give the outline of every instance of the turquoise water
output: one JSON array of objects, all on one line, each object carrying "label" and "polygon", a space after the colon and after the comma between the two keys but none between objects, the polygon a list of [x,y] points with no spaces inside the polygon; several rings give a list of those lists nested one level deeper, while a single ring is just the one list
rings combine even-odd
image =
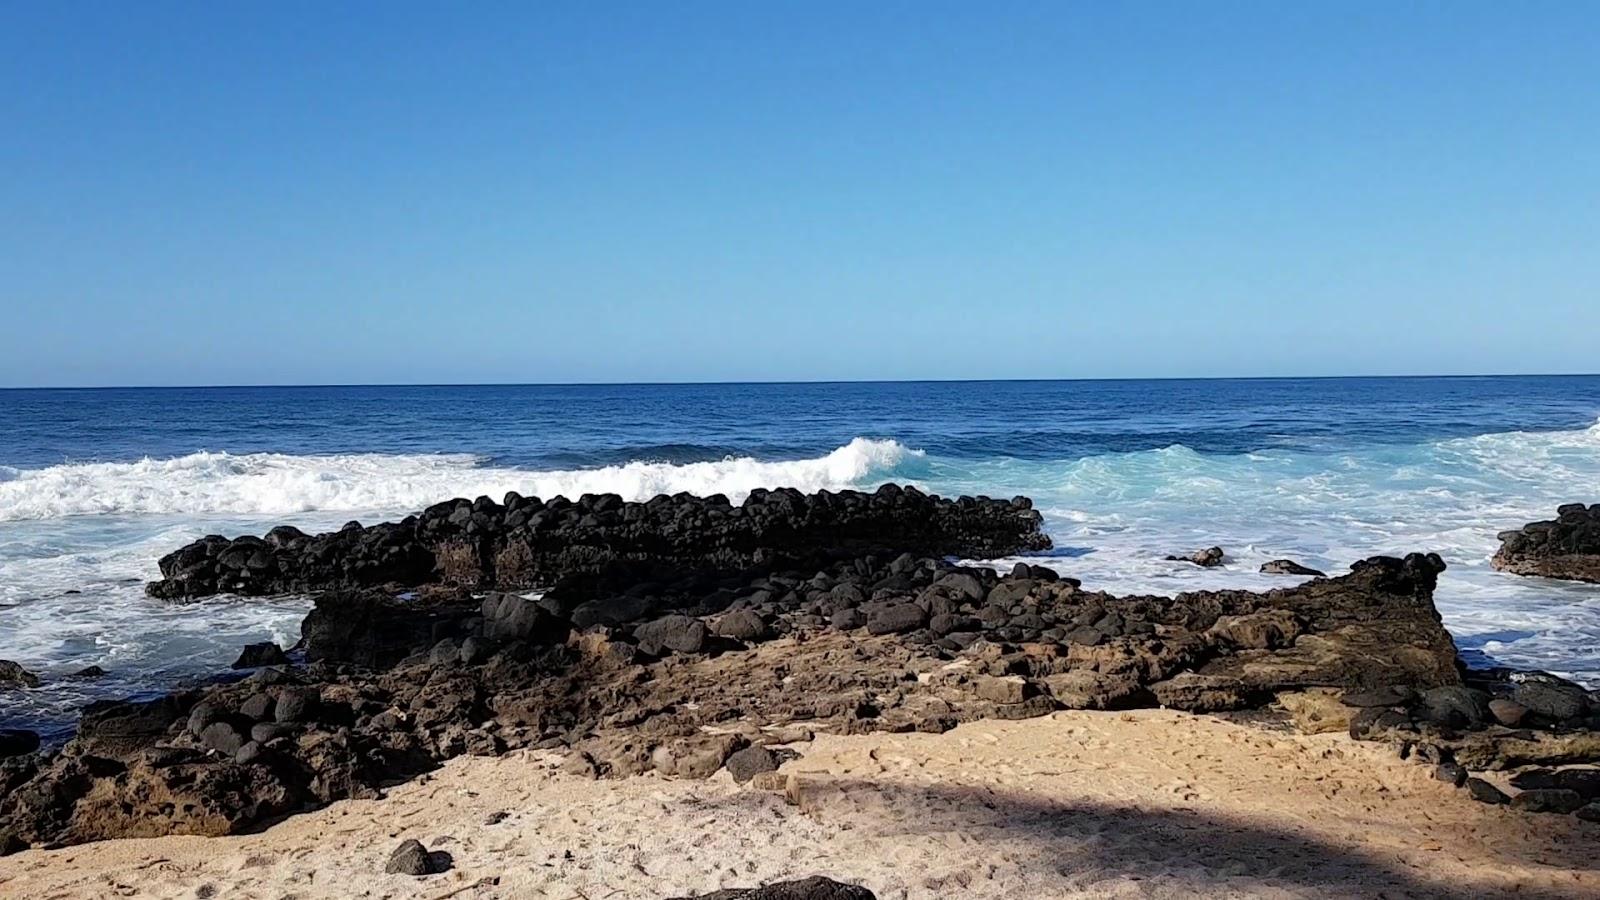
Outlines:
[{"label": "turquoise water", "polygon": [[[1551,515],[1559,502],[1600,502],[1600,377],[1507,378],[715,385],[151,389],[0,391],[0,655],[51,677],[96,664],[113,673],[100,683],[53,680],[46,689],[0,699],[0,722],[58,723],[89,697],[159,688],[227,666],[244,642],[269,639],[292,644],[306,600],[217,598],[182,607],[158,603],[141,594],[160,555],[205,533],[258,532],[283,521],[314,529],[395,517],[452,496],[617,492],[634,499],[683,490],[740,497],[753,487],[868,488],[887,480],[910,481],[936,493],[1033,496],[1058,547],[1044,561],[1096,588],[1168,594],[1191,588],[1292,585],[1255,571],[1267,559],[1287,556],[1332,573],[1377,552],[1438,551],[1450,565],[1435,600],[1469,659],[1541,667],[1600,684],[1600,588],[1501,575],[1487,567],[1498,531]],[[1161,559],[1215,543],[1229,551],[1228,565],[1212,571]]]}]

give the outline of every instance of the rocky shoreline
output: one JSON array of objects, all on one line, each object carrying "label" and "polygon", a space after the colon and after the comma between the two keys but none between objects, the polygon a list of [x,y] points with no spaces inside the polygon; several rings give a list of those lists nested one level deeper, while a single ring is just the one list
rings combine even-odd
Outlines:
[{"label": "rocky shoreline", "polygon": [[[641,773],[703,778],[725,768],[739,781],[758,781],[782,763],[787,746],[819,733],[945,731],[965,721],[1035,717],[1059,709],[1280,710],[1310,730],[1345,729],[1360,739],[1386,741],[1476,799],[1536,811],[1600,815],[1600,702],[1582,687],[1541,673],[1466,672],[1431,600],[1443,560],[1424,553],[1357,561],[1348,574],[1266,592],[1204,591],[1169,597],[1112,597],[1037,565],[1002,573],[947,562],[1039,551],[1050,545],[1028,500],[942,499],[890,484],[874,493],[757,491],[741,506],[683,495],[630,504],[616,497],[451,501],[399,522],[311,536],[280,527],[262,538],[206,538],[165,557],[152,596],[182,600],[216,592],[317,594],[288,665],[262,646],[241,663],[271,662],[243,680],[143,701],[97,703],[85,710],[77,736],[59,751],[20,753],[0,762],[0,853],[119,837],[234,834],[338,799],[372,797],[453,757],[532,749],[563,751],[568,771],[601,778]],[[1473,774],[1515,769],[1513,796]]]}]

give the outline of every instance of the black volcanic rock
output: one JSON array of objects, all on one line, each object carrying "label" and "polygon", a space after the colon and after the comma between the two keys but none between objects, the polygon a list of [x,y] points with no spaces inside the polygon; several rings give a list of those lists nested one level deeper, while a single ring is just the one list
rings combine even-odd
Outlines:
[{"label": "black volcanic rock", "polygon": [[1326,573],[1310,568],[1288,559],[1276,559],[1263,564],[1260,568],[1261,574],[1326,577]]},{"label": "black volcanic rock", "polygon": [[1220,566],[1224,562],[1225,554],[1222,548],[1214,546],[1193,552],[1187,556],[1169,555],[1164,558],[1169,561],[1186,561],[1202,567],[1208,568]]},{"label": "black volcanic rock", "polygon": [[585,495],[574,502],[557,496],[548,502],[509,494],[504,506],[486,498],[445,502],[398,522],[307,536],[291,529],[276,528],[263,538],[207,536],[160,559],[162,579],[147,586],[150,595],[174,600],[225,592],[252,595],[391,585],[408,586],[436,583],[472,588],[513,590],[550,587],[570,575],[602,573],[611,568],[649,566],[666,573],[732,572],[877,555],[886,558],[901,554],[990,558],[1050,548],[1050,540],[1040,532],[1041,518],[1025,497],[1008,501],[966,497],[950,501],[890,483],[870,494],[854,491],[803,493],[790,489],[752,491],[741,506],[731,506],[725,497],[659,496],[645,503],[629,503],[614,495]]},{"label": "black volcanic rock", "polygon": [[1600,583],[1600,503],[1591,505],[1569,504],[1558,507],[1556,520],[1534,522],[1515,530],[1503,532],[1498,536],[1503,543],[1491,561],[1495,568],[1516,574]]},{"label": "black volcanic rock", "polygon": [[674,900],[875,900],[875,894],[864,887],[835,881],[821,876],[814,876],[809,878],[791,881],[777,882],[757,888],[745,888],[725,889],[692,897],[674,898]]},{"label": "black volcanic rock", "polygon": [[[1164,705],[1200,711],[1262,706],[1280,692],[1344,690],[1358,708],[1351,734],[1429,745],[1433,765],[1582,764],[1584,719],[1529,712],[1534,738],[1508,738],[1487,728],[1486,702],[1514,695],[1511,678],[1466,684],[1431,597],[1444,564],[1435,554],[1363,559],[1343,575],[1265,592],[1200,590],[1169,597],[1109,595],[1029,564],[1009,575],[949,563],[949,548],[1044,541],[1026,501],[938,501],[907,489],[867,494],[759,492],[743,506],[671,496],[629,505],[614,497],[458,501],[376,531],[352,525],[329,538],[280,529],[213,554],[287,581],[368,570],[336,556],[297,559],[309,546],[365,548],[407,527],[435,561],[427,584],[413,589],[342,586],[319,593],[302,627],[304,667],[262,668],[248,678],[143,703],[98,704],[86,712],[78,737],[54,754],[15,758],[0,769],[0,832],[32,845],[172,833],[233,834],[283,813],[377,792],[455,756],[536,747],[568,751],[573,768],[601,778],[641,773],[703,778],[725,765],[741,777],[777,761],[770,748],[793,739],[797,723],[838,733],[948,729],[977,718],[1040,715],[1062,706],[1101,709]],[[1570,712],[1574,697],[1564,682],[1524,679],[1548,713]],[[531,581],[551,586],[538,597],[482,588]],[[285,561],[289,568],[260,568],[258,551]],[[924,555],[903,549],[915,541],[937,546]]]},{"label": "black volcanic rock", "polygon": [[280,646],[273,642],[261,642],[247,645],[243,648],[239,657],[230,667],[235,670],[286,664],[290,661]]},{"label": "black volcanic rock", "polygon": [[13,688],[36,687],[41,683],[37,676],[23,668],[20,664],[7,660],[0,660],[0,689]]}]

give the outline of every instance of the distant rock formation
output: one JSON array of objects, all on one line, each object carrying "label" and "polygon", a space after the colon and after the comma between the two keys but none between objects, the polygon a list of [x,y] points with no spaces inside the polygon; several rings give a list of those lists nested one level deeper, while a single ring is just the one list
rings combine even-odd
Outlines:
[{"label": "distant rock formation", "polygon": [[739,507],[723,496],[661,495],[647,502],[625,502],[615,494],[541,500],[509,493],[502,504],[485,497],[441,503],[400,522],[364,527],[354,522],[339,531],[311,537],[289,526],[274,528],[262,538],[208,536],[160,559],[162,579],[147,586],[151,596],[178,600],[220,593],[259,595],[344,588],[441,584],[503,590],[548,587],[567,577],[604,572],[636,582],[781,565],[818,567],[836,559],[852,559],[875,554],[991,558],[1047,549],[1052,543],[1040,530],[1041,518],[1028,499],[941,498],[889,483],[872,493],[822,491],[809,496],[791,489],[753,491]]},{"label": "distant rock formation", "polygon": [[1600,504],[1588,505],[1574,503],[1560,506],[1555,520],[1529,523],[1520,529],[1499,533],[1502,545],[1491,561],[1495,568],[1512,573],[1595,583],[1600,583]]}]

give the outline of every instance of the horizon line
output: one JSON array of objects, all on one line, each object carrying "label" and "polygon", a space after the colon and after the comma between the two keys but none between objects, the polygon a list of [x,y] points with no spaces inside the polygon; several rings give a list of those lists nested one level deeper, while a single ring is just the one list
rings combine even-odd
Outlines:
[{"label": "horizon line", "polygon": [[470,387],[676,387],[924,384],[1086,383],[1105,382],[1396,380],[1452,379],[1600,377],[1600,372],[1503,372],[1499,373],[1295,375],[1170,376],[1098,376],[1051,378],[944,378],[868,379],[789,379],[755,380],[485,382],[334,382],[300,383],[129,384],[0,386],[0,391],[137,390],[208,390],[294,388],[304,389],[406,387],[419,388]]}]

